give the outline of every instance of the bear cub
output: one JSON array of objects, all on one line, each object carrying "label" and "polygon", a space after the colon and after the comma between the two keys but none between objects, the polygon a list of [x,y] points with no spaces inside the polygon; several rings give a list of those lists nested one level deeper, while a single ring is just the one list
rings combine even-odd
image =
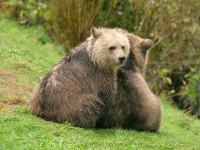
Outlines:
[{"label": "bear cub", "polygon": [[116,76],[117,70],[126,60],[129,54],[130,45],[126,34],[116,29],[100,28],[92,28],[90,37],[87,40],[87,46],[84,50],[76,52],[68,62],[68,55],[61,59],[59,63],[54,66],[47,74],[41,82],[33,95],[33,98],[31,104],[31,109],[32,113],[47,120],[51,120],[57,122],[63,122],[67,121],[75,126],[87,128],[98,127],[103,127],[101,128],[109,127],[109,121],[108,114],[110,103],[115,100],[116,94]]}]

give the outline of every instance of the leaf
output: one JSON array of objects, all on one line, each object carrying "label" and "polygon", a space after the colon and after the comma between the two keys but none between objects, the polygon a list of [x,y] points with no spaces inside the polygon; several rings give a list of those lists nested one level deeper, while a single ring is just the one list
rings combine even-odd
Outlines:
[{"label": "leaf", "polygon": [[165,82],[169,85],[173,84],[172,83],[172,82],[171,78],[167,77],[165,77]]}]

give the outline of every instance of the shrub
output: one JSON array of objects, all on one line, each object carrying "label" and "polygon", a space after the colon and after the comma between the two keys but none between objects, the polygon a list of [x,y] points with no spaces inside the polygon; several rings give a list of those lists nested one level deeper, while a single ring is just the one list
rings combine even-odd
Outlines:
[{"label": "shrub", "polygon": [[52,16],[51,12],[48,8],[48,5],[47,0],[9,0],[6,5],[7,9],[5,9],[4,13],[8,16],[10,16],[16,18],[19,23],[22,24],[39,24],[37,23],[43,24],[50,20]]},{"label": "shrub", "polygon": [[57,1],[52,1],[51,6],[52,11],[54,12],[54,16],[49,26],[50,32],[54,40],[58,41],[64,44],[66,48],[71,47],[76,45],[85,39],[88,34],[88,31],[93,25],[94,20],[97,14],[103,5],[103,0],[93,0],[88,1],[84,0],[55,0]]},{"label": "shrub", "polygon": [[[197,64],[200,64],[200,43],[196,41],[200,41],[200,34],[199,17],[194,14],[199,14],[200,12],[198,8],[200,5],[200,1],[196,0],[187,1],[177,0],[178,1],[168,0],[163,1],[161,0],[156,0],[144,1],[132,0],[132,7],[137,10],[138,18],[135,24],[135,31],[138,35],[146,37],[150,34],[154,41],[154,45],[151,51],[150,55],[150,59],[148,73],[147,77],[156,92],[162,93],[165,86],[171,82],[173,82],[171,78],[166,75],[171,72],[176,71],[176,68],[184,68],[184,66],[188,66],[190,68],[198,68]],[[181,71],[182,69],[178,70]]]}]

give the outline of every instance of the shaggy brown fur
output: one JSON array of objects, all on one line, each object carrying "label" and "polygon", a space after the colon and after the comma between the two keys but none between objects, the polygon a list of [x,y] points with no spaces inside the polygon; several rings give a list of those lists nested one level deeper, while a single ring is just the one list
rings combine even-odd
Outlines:
[{"label": "shaggy brown fur", "polygon": [[129,56],[128,60],[118,71],[118,76],[117,80],[118,86],[117,102],[113,105],[114,110],[112,115],[115,121],[115,125],[118,127],[133,129],[151,131],[155,132],[159,130],[161,119],[161,109],[159,100],[155,96],[151,91],[148,86],[144,79],[143,74],[145,70],[147,59],[146,61],[147,55],[147,51],[150,47],[152,43],[150,40],[145,40],[131,34],[128,34],[129,39],[131,47],[131,52]]},{"label": "shaggy brown fur", "polygon": [[[67,55],[56,65],[53,68],[45,77],[33,95],[33,99],[31,103],[31,110],[34,114],[47,120],[52,120],[58,122],[62,122],[67,121],[75,126],[88,128],[95,127],[100,127],[104,128],[109,126],[107,122],[107,118],[108,110],[107,106],[111,106],[110,101],[114,101],[116,94],[116,80],[115,78],[116,68],[112,67],[111,68],[109,63],[105,69],[104,65],[100,65],[93,61],[92,60],[89,51],[85,46],[81,51],[77,51],[69,61]],[[125,50],[120,50],[123,52]],[[128,38],[127,41],[128,44]]]},{"label": "shaggy brown fur", "polygon": [[[117,99],[111,102],[113,103],[109,107],[109,117],[111,126],[115,126],[125,128],[141,130],[151,131],[155,132],[159,130],[160,126],[161,118],[161,109],[159,100],[155,96],[151,91],[148,86],[143,77],[148,59],[148,49],[152,46],[152,41],[147,39],[143,39],[139,37],[132,34],[127,34],[130,44],[131,48],[131,52],[129,56],[128,61],[118,70],[117,79],[118,86],[117,91]],[[84,49],[86,42],[84,42],[80,46],[75,48],[71,50],[70,58],[76,52]]]},{"label": "shaggy brown fur", "polygon": [[105,104],[108,105],[107,102],[110,97],[114,97],[112,94],[114,90],[114,74],[112,70],[108,71],[97,67],[94,63],[90,61],[90,60],[85,50],[76,54],[69,63],[65,56],[46,76],[41,83],[35,94],[33,94],[33,98],[31,106],[31,109],[33,113],[47,120],[52,120],[58,122],[62,122],[67,121],[71,123],[76,126],[89,128],[99,126],[106,126],[102,124],[99,124],[106,113],[106,109]]}]

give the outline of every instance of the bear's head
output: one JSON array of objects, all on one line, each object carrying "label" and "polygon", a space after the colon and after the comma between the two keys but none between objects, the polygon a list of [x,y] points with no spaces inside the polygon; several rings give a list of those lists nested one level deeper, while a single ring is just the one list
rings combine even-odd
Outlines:
[{"label": "bear's head", "polygon": [[131,68],[128,69],[135,69],[143,74],[145,73],[146,66],[148,61],[148,56],[149,50],[151,47],[153,43],[152,40],[148,39],[144,39],[131,33],[127,33],[127,36],[129,40],[130,46],[130,54],[128,59],[127,64],[129,64]]},{"label": "bear's head", "polygon": [[129,56],[130,46],[129,41],[127,36],[124,32],[117,29],[99,28],[92,28],[90,37],[87,40],[87,50],[92,61],[96,64],[102,68],[113,68],[111,69],[118,67],[122,65],[128,57]]}]

